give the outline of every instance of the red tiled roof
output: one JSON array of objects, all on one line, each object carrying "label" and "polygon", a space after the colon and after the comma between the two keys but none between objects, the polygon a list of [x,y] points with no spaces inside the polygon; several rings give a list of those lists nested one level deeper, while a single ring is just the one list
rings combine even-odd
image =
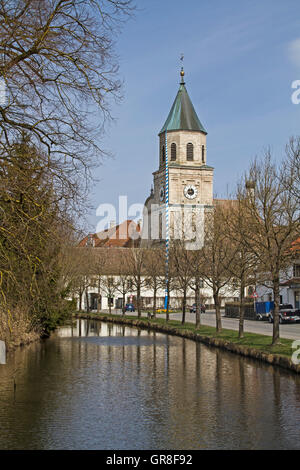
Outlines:
[{"label": "red tiled roof", "polygon": [[80,247],[92,246],[96,248],[101,247],[132,247],[136,245],[136,241],[133,234],[140,233],[141,229],[140,225],[135,223],[133,220],[127,220],[122,223],[117,225],[98,233],[89,234],[80,241],[78,245]]},{"label": "red tiled roof", "polygon": [[292,251],[300,251],[300,237],[296,239],[292,244]]}]

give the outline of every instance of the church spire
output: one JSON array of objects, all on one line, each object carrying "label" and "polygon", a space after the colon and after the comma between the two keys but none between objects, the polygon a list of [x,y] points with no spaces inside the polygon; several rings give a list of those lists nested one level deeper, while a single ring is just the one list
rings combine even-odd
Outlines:
[{"label": "church spire", "polygon": [[159,134],[168,131],[182,130],[197,131],[207,134],[207,133],[200,121],[194,108],[186,89],[185,84],[184,78],[185,74],[183,67],[181,67],[180,75],[181,77],[180,86],[176,97],[166,121]]}]

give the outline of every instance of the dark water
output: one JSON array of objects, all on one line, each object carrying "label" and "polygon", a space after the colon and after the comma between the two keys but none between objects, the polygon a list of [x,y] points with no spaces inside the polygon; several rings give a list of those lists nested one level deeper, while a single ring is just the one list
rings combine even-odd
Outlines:
[{"label": "dark water", "polygon": [[[81,328],[64,328],[50,339],[18,350],[10,355],[8,365],[0,367],[0,449],[242,449],[300,448],[300,378],[284,371],[195,343],[189,340],[131,328],[90,321],[81,321]],[[15,378],[16,385],[15,394],[13,383]]]}]

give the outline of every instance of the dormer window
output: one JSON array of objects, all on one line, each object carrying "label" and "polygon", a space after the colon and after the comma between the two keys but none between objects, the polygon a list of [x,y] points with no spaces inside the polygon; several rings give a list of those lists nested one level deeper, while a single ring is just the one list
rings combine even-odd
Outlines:
[{"label": "dormer window", "polygon": [[165,152],[165,147],[163,144],[162,149],[162,163],[166,162],[165,161],[165,155],[166,157]]},{"label": "dormer window", "polygon": [[194,159],[194,147],[192,143],[188,143],[187,146],[187,161],[193,161]]},{"label": "dormer window", "polygon": [[176,145],[177,144],[173,143],[171,145],[171,161],[176,161]]}]

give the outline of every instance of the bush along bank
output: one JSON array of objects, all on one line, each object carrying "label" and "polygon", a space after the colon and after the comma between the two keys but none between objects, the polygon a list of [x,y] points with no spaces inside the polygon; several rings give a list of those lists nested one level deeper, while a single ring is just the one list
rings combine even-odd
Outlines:
[{"label": "bush along bank", "polygon": [[300,365],[293,363],[291,358],[294,351],[292,347],[293,340],[281,339],[281,344],[272,347],[270,343],[272,339],[268,336],[251,333],[245,333],[244,339],[239,339],[237,331],[224,329],[221,333],[217,334],[215,328],[209,326],[201,325],[197,330],[194,324],[188,323],[182,325],[180,321],[170,320],[167,324],[164,319],[159,318],[151,319],[144,318],[140,319],[136,317],[116,315],[84,313],[77,313],[75,317],[83,319],[90,319],[137,327],[186,338],[238,354],[242,356],[251,358],[290,370],[298,374],[300,373]]}]

